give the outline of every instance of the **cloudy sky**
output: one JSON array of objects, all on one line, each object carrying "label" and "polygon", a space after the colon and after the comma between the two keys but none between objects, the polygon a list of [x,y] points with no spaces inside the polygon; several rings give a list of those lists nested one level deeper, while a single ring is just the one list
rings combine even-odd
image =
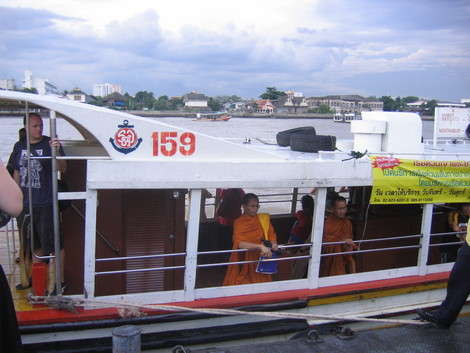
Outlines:
[{"label": "cloudy sky", "polygon": [[34,76],[48,79],[63,89],[71,89],[77,86],[90,94],[94,83],[108,82],[121,84],[130,95],[140,90],[150,90],[156,95],[179,95],[195,90],[211,95],[235,94],[245,97],[257,97],[269,86],[303,92],[307,96],[334,94],[348,94],[405,96],[409,95],[450,100],[470,97],[470,0],[353,0],[132,0],[0,0],[0,78],[15,78],[20,85],[25,68],[32,70]]}]

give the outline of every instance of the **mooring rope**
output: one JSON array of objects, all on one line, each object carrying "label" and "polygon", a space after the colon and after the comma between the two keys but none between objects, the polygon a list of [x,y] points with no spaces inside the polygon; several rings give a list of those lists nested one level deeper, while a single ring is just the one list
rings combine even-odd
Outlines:
[{"label": "mooring rope", "polygon": [[184,311],[220,315],[249,315],[266,317],[296,319],[315,320],[352,321],[375,322],[383,323],[421,325],[425,324],[424,322],[413,320],[394,319],[384,318],[370,318],[359,316],[326,315],[297,313],[257,311],[249,311],[230,309],[196,308],[181,306],[158,304],[140,304],[125,302],[114,302],[91,299],[78,299],[58,296],[56,297],[51,296],[47,297],[30,296],[29,299],[32,304],[43,304],[51,306],[58,309],[63,309],[73,311],[79,306],[89,305],[96,306],[94,305],[113,307],[125,309],[131,308],[138,309],[145,309],[167,311],[175,312]]}]

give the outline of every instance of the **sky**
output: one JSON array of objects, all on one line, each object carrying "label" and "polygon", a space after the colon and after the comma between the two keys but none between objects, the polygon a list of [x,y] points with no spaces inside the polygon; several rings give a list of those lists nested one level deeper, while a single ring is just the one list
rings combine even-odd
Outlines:
[{"label": "sky", "polygon": [[470,97],[470,0],[396,0],[390,1],[368,0],[197,0],[0,0],[0,79],[13,78],[21,86],[25,70],[31,70],[34,76],[50,80],[63,91],[78,87],[90,94],[94,83],[119,83],[129,95],[146,89],[156,95],[180,96],[193,90],[212,96],[233,94],[246,98],[258,97],[267,87],[302,92],[306,97],[336,94],[359,94],[365,96],[413,96],[455,101]]}]

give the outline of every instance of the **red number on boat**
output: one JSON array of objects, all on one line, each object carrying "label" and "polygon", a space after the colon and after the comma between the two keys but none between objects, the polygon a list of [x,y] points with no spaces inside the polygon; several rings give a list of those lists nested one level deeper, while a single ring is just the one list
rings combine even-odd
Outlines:
[{"label": "red number on boat", "polygon": [[194,134],[189,132],[186,132],[181,135],[180,139],[181,145],[179,149],[181,154],[186,156],[191,155],[195,152],[196,144],[195,145],[196,139],[196,138]]},{"label": "red number on boat", "polygon": [[153,156],[163,155],[164,156],[170,157],[174,155],[178,152],[185,156],[191,155],[195,152],[196,146],[196,138],[194,134],[189,132],[182,133],[178,138],[178,132],[153,132],[152,136],[153,142]]}]

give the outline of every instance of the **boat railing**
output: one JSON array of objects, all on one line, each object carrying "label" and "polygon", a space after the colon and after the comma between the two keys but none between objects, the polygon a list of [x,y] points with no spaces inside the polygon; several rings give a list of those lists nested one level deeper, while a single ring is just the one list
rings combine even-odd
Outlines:
[{"label": "boat railing", "polygon": [[[408,245],[367,249],[362,249],[321,254],[320,257],[327,257],[345,255],[354,255],[377,252],[395,251],[407,249],[418,249],[422,247],[421,243],[413,245]],[[182,256],[186,256],[186,252],[178,252],[180,253],[157,254],[122,257],[101,258],[97,258],[95,262],[125,261],[133,260],[163,258]],[[167,266],[146,268],[122,270],[95,272],[96,275],[143,272],[181,269],[185,269],[184,265],[179,266]],[[393,237],[384,237],[371,239],[353,240],[356,245],[375,243],[386,241],[393,241],[411,239],[420,239],[424,236],[421,234],[415,234]],[[197,268],[203,268],[216,267],[254,263],[258,263],[260,260],[250,260],[252,261],[220,262],[201,264],[197,264]],[[197,252],[197,256],[242,253],[249,251],[248,249],[230,249],[224,250],[201,251]],[[303,259],[311,259],[311,254],[303,255],[286,256],[273,259],[263,259],[263,261],[289,261]],[[279,246],[284,255],[286,254],[285,250],[299,248],[311,248],[314,243],[303,243],[301,244],[285,244]],[[457,242],[435,243],[429,245],[430,247],[454,245],[458,245],[464,243],[461,241],[455,241]],[[336,245],[343,245],[348,244],[344,241],[336,242],[323,242],[321,246]],[[430,236],[435,237],[446,235],[456,235],[460,232],[446,232],[444,233],[434,233]]]},{"label": "boat railing", "polygon": [[185,265],[182,265],[178,266],[157,267],[147,268],[133,269],[119,270],[107,271],[95,272],[95,276],[102,275],[110,275],[128,273],[144,272],[163,271],[168,270],[185,269]]}]

